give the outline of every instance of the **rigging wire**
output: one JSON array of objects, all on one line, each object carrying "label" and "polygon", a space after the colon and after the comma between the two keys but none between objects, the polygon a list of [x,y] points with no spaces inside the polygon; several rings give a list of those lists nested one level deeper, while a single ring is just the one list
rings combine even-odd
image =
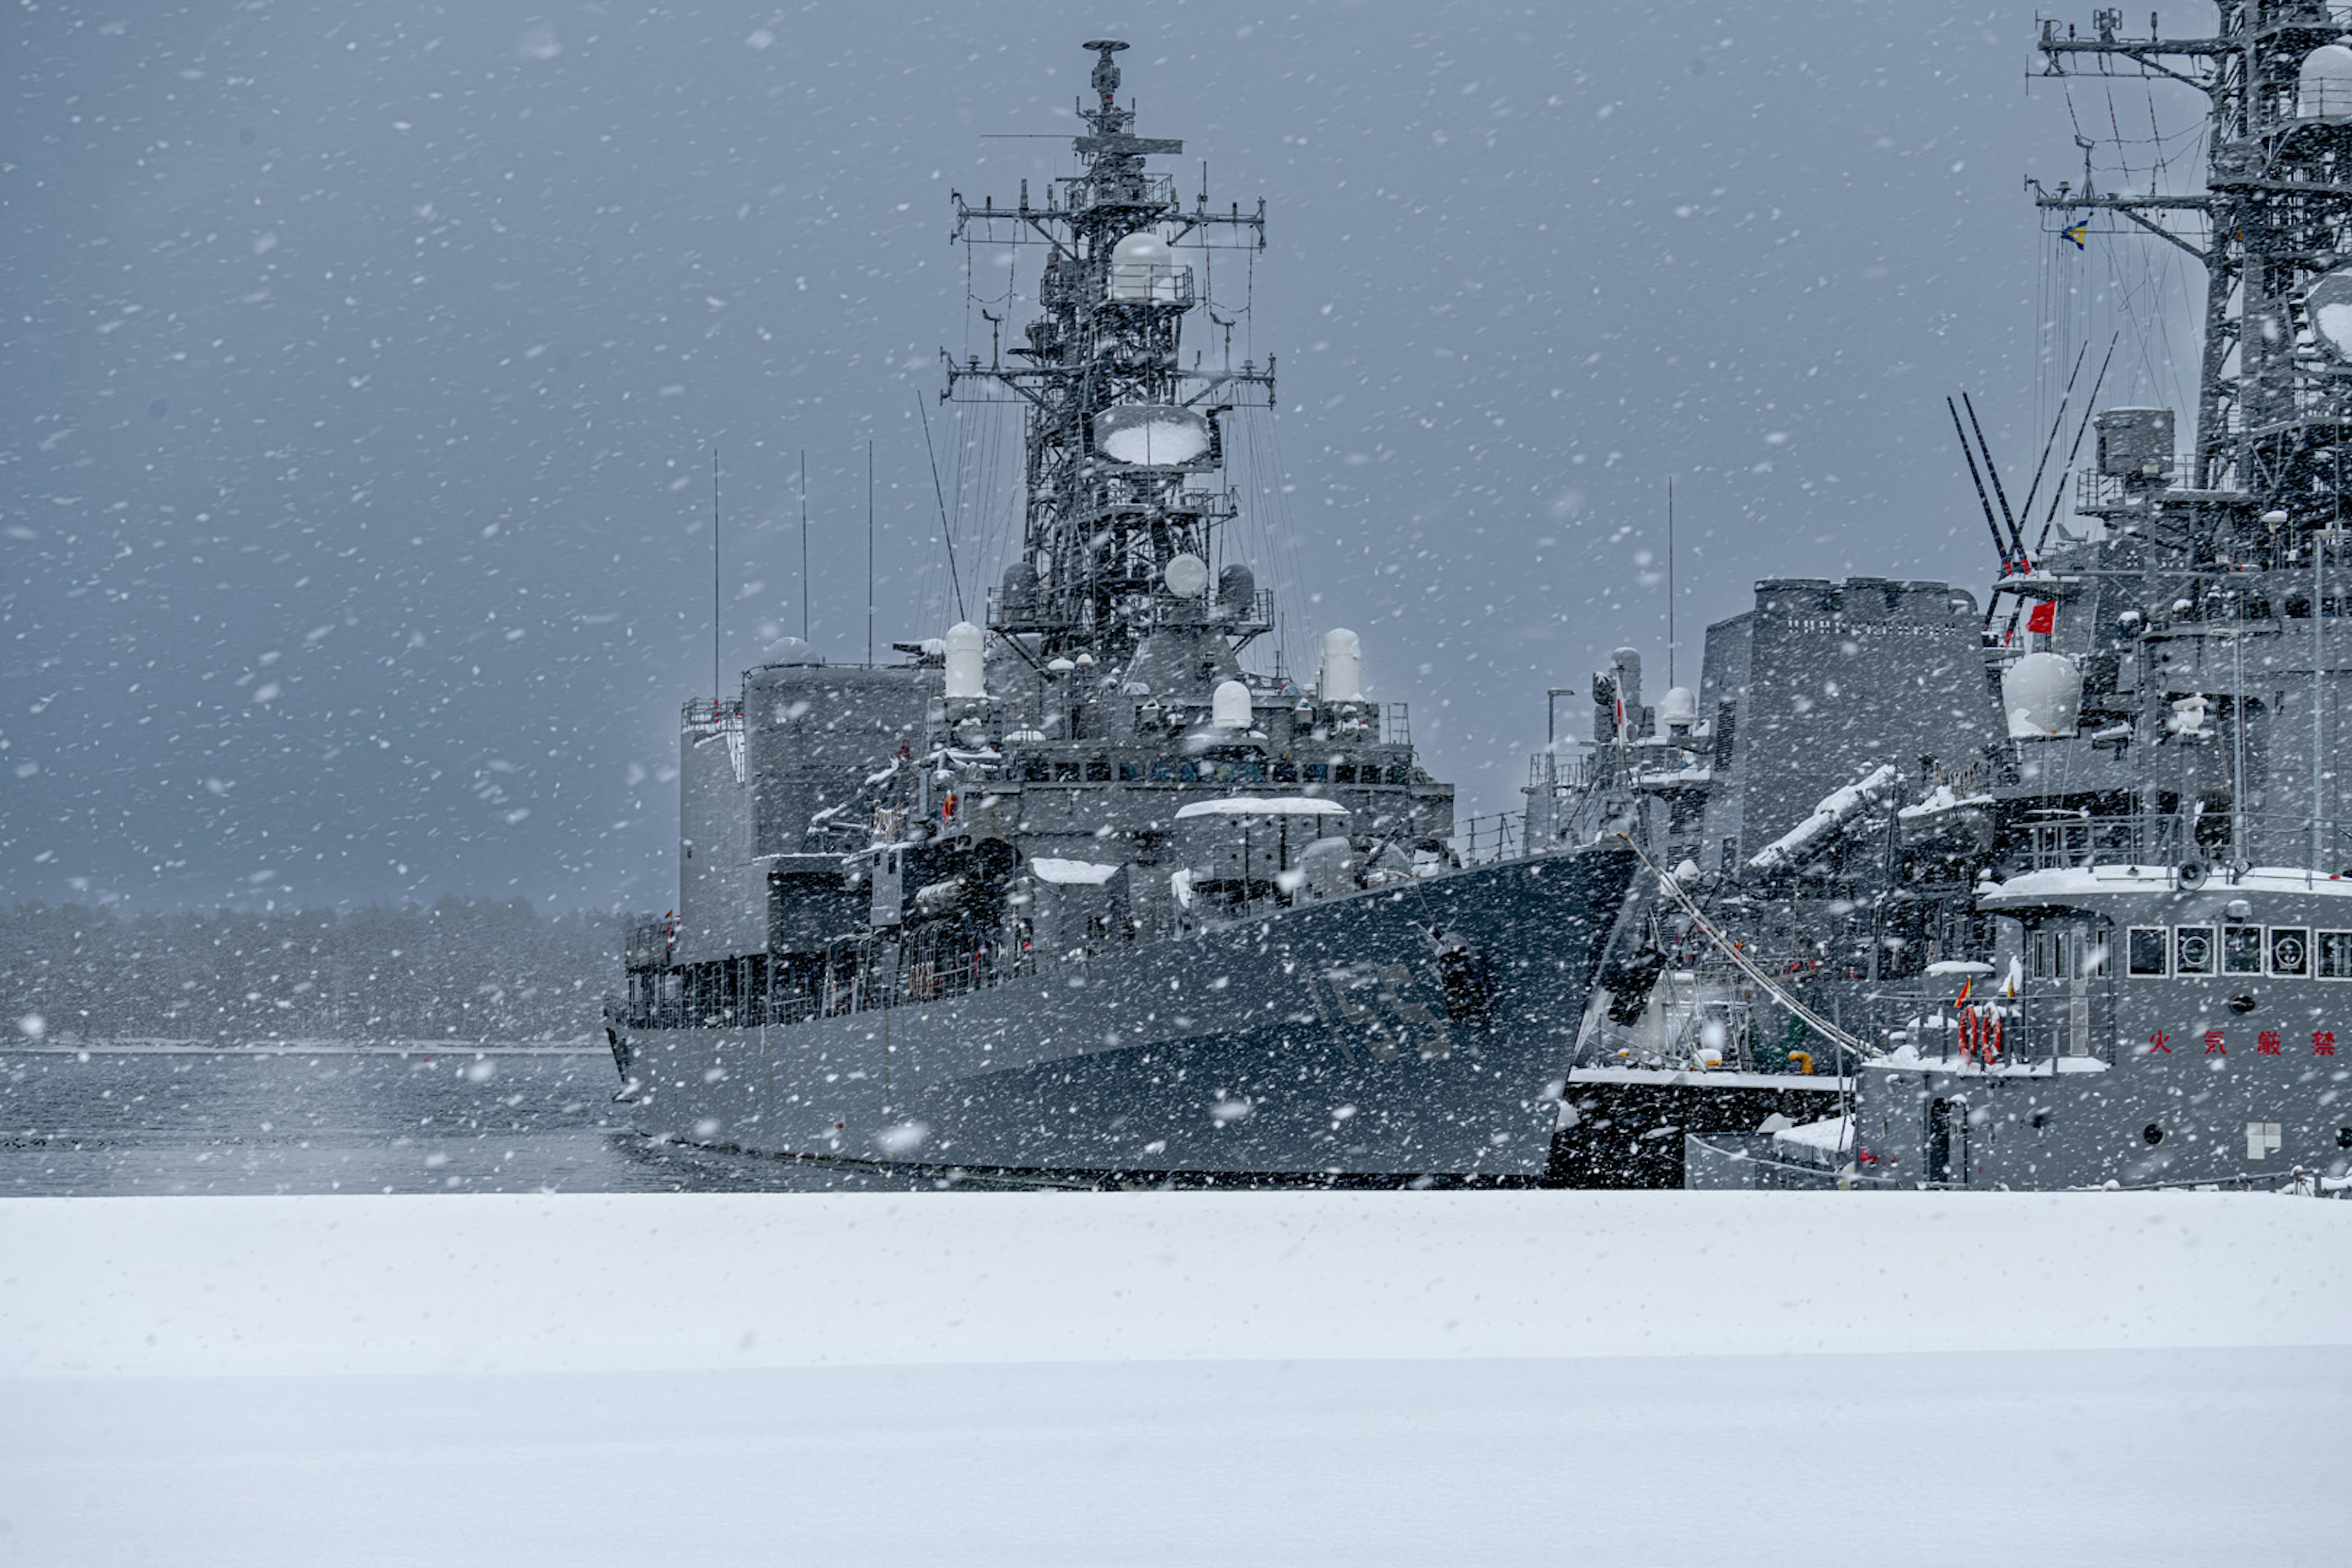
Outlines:
[{"label": "rigging wire", "polygon": [[921,424],[941,527],[947,568],[960,622],[968,619],[955,552],[953,526],[949,515],[923,395],[919,389],[914,395]]}]

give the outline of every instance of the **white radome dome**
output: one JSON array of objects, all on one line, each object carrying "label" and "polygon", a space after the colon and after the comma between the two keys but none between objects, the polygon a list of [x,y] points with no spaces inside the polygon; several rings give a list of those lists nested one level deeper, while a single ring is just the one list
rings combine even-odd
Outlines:
[{"label": "white radome dome", "polygon": [[2352,119],[2352,48],[2337,43],[2318,47],[2305,57],[2299,71],[2296,107],[2297,118],[2326,120]]},{"label": "white radome dome", "polygon": [[1107,297],[1112,301],[1148,301],[1153,299],[1159,283],[1172,275],[1173,258],[1171,247],[1159,235],[1150,231],[1138,231],[1120,239],[1111,249],[1107,281]]},{"label": "white radome dome", "polygon": [[2017,740],[2058,738],[2076,734],[2084,685],[2082,674],[2071,659],[2053,653],[2035,652],[2021,657],[2002,675],[2001,692],[2010,737]]}]

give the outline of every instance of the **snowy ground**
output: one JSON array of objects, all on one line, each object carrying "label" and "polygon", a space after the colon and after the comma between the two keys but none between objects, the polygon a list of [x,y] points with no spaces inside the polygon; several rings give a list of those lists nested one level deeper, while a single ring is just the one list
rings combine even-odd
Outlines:
[{"label": "snowy ground", "polygon": [[1807,1194],[1034,1194],[36,1200],[0,1203],[0,1562],[643,1563],[666,1561],[985,1563],[2081,1563],[2339,1562],[2352,1512],[2338,1480],[2352,1370],[2352,1205],[2222,1194],[1848,1197]]}]

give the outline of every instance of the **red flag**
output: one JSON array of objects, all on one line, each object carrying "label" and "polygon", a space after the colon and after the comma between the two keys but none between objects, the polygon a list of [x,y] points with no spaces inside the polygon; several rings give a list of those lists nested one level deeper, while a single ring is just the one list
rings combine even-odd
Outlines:
[{"label": "red flag", "polygon": [[2027,624],[2027,629],[2030,633],[2049,634],[2054,633],[2055,602],[2044,602],[2036,605],[2030,614]]}]

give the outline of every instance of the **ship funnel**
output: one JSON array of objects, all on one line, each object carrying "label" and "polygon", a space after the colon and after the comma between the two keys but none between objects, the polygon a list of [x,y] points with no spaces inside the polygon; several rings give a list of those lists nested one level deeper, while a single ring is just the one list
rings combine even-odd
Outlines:
[{"label": "ship funnel", "polygon": [[2083,677],[2072,660],[2056,654],[2039,652],[2022,656],[2003,675],[2000,687],[2011,740],[2036,740],[2074,736],[2076,732],[2084,685]]},{"label": "ship funnel", "polygon": [[1360,638],[1353,631],[1339,627],[1326,633],[1322,638],[1319,696],[1324,702],[1358,702],[1362,700]]},{"label": "ship funnel", "polygon": [[1220,683],[1214,688],[1212,698],[1211,724],[1216,728],[1239,731],[1247,729],[1252,721],[1251,694],[1246,685],[1240,681],[1228,679]]},{"label": "ship funnel", "polygon": [[945,640],[945,696],[950,700],[973,700],[984,698],[984,659],[985,636],[980,627],[969,622],[960,622],[949,629]]}]

